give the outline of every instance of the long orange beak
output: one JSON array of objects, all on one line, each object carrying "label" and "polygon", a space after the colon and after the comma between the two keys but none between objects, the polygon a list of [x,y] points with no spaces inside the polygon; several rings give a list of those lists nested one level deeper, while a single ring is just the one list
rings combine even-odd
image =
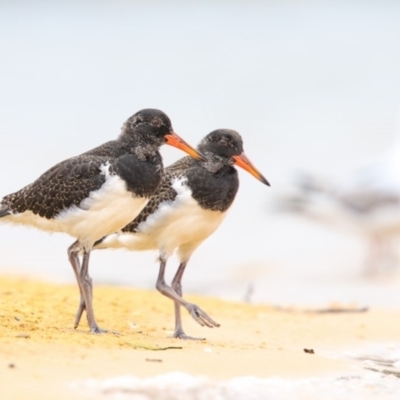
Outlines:
[{"label": "long orange beak", "polygon": [[167,144],[182,150],[188,154],[193,158],[201,160],[206,161],[206,158],[194,148],[191,146],[186,142],[178,135],[174,132],[172,132],[166,135],[165,134],[166,142]]},{"label": "long orange beak", "polygon": [[236,165],[242,168],[247,171],[260,181],[268,186],[270,186],[270,185],[266,178],[258,171],[247,157],[244,153],[244,152],[237,156],[231,156],[234,160]]}]

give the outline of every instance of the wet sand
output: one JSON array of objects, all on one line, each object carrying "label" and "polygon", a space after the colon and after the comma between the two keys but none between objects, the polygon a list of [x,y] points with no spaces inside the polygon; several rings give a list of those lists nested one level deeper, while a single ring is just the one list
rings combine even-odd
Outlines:
[{"label": "wet sand", "polygon": [[[398,342],[400,338],[400,310],[370,310],[363,312],[319,312],[292,308],[281,310],[269,306],[228,302],[207,297],[185,296],[187,300],[195,303],[221,324],[220,328],[211,329],[199,326],[183,309],[183,322],[186,333],[198,337],[206,337],[205,341],[183,341],[171,338],[174,323],[172,302],[157,292],[117,287],[94,287],[94,304],[99,326],[119,332],[100,335],[89,334],[85,319],[77,330],[73,329],[74,314],[78,303],[78,288],[73,285],[62,285],[4,276],[0,279],[0,390],[3,399],[70,399],[82,399],[97,398],[71,388],[71,383],[83,381],[91,378],[102,379],[123,375],[146,377],[177,371],[204,376],[217,380],[250,375],[262,378],[274,377],[305,378],[352,371],[353,363],[349,360],[326,357],[329,353],[370,343]],[[314,354],[306,353],[304,349],[313,350]]]}]

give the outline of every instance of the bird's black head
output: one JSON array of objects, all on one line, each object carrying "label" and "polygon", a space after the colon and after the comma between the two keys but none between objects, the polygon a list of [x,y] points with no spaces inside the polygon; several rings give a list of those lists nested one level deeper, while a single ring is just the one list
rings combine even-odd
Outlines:
[{"label": "bird's black head", "polygon": [[133,143],[157,148],[166,143],[167,144],[178,148],[184,151],[194,158],[201,159],[205,158],[196,150],[188,144],[174,132],[169,117],[162,111],[155,109],[143,109],[136,113],[127,120],[124,125],[120,137],[122,140],[126,139]]},{"label": "bird's black head", "polygon": [[239,133],[233,130],[225,129],[218,129],[208,134],[199,144],[198,149],[201,153],[205,155],[207,159],[207,163],[213,163],[216,165],[220,163],[231,166],[236,165],[244,169],[265,184],[269,186],[269,184],[265,177],[257,170],[244,153],[243,146],[243,141]]},{"label": "bird's black head", "polygon": [[236,155],[240,155],[243,151],[243,141],[239,133],[233,130],[225,129],[219,129],[213,131],[206,136],[201,142],[198,147],[199,151],[206,155],[206,153],[211,153],[215,155],[222,157],[220,158],[232,159],[232,165],[233,163],[232,156]]},{"label": "bird's black head", "polygon": [[125,123],[122,131],[123,135],[134,136],[138,138],[143,139],[148,143],[153,143],[160,146],[166,142],[165,136],[173,132],[172,124],[168,116],[162,111],[155,109],[143,109],[131,116]]}]

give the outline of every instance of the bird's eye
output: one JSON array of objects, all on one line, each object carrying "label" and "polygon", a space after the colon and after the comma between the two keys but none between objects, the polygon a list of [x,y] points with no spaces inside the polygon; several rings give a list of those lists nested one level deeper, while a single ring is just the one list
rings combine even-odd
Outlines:
[{"label": "bird's eye", "polygon": [[151,123],[152,125],[156,127],[160,127],[162,125],[162,121],[158,118],[154,118]]},{"label": "bird's eye", "polygon": [[219,144],[222,146],[226,146],[224,147],[228,146],[228,141],[225,139],[221,139],[219,142]]}]

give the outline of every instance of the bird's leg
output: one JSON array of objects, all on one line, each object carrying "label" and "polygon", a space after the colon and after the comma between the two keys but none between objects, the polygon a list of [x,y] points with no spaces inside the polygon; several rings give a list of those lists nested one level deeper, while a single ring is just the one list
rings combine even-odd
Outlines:
[{"label": "bird's leg", "polygon": [[[219,324],[212,319],[203,311],[196,305],[186,301],[169,286],[165,282],[165,277],[164,279],[166,264],[166,260],[162,257],[160,257],[160,267],[159,274],[157,280],[156,286],[157,290],[167,297],[171,299],[176,303],[184,307],[188,310],[190,314],[201,326],[214,327],[219,327]],[[180,278],[183,273],[184,268],[183,266]],[[178,310],[178,314],[180,318],[180,310]],[[178,280],[180,284],[180,280],[178,279]]]},{"label": "bird's leg", "polygon": [[86,308],[85,302],[83,297],[81,293],[79,305],[76,314],[74,324],[74,326],[75,330],[78,326],[80,322],[83,312]]},{"label": "bird's leg", "polygon": [[76,240],[68,249],[68,256],[69,260],[74,272],[78,285],[80,293],[80,300],[79,304],[74,323],[75,330],[78,326],[82,315],[85,308],[85,302],[83,296],[79,277],[81,268],[79,257],[79,253],[81,249],[80,243]]},{"label": "bird's leg", "polygon": [[[181,318],[181,306],[179,302],[175,301],[174,300],[175,320],[175,329],[173,337],[181,339],[190,340],[205,340],[205,338],[197,338],[186,335],[183,329]],[[171,286],[174,291],[182,298],[182,289],[181,280],[185,269],[188,262],[181,262],[177,271],[172,281]]]},{"label": "bird's leg", "polygon": [[[83,257],[81,269],[79,275],[80,284],[81,290],[81,294],[84,300],[87,318],[91,333],[103,333],[108,332],[98,327],[95,319],[92,301],[92,280],[88,273],[90,252],[85,249],[83,251]],[[80,309],[78,308],[78,314]]]},{"label": "bird's leg", "polygon": [[[176,301],[174,301],[175,321],[175,331],[173,337],[181,338],[186,337],[186,335],[183,330],[181,318],[181,309],[180,311],[181,305]],[[179,267],[172,281],[171,286],[174,291],[182,298],[182,290],[181,279],[186,266],[186,262],[181,262]]]}]

